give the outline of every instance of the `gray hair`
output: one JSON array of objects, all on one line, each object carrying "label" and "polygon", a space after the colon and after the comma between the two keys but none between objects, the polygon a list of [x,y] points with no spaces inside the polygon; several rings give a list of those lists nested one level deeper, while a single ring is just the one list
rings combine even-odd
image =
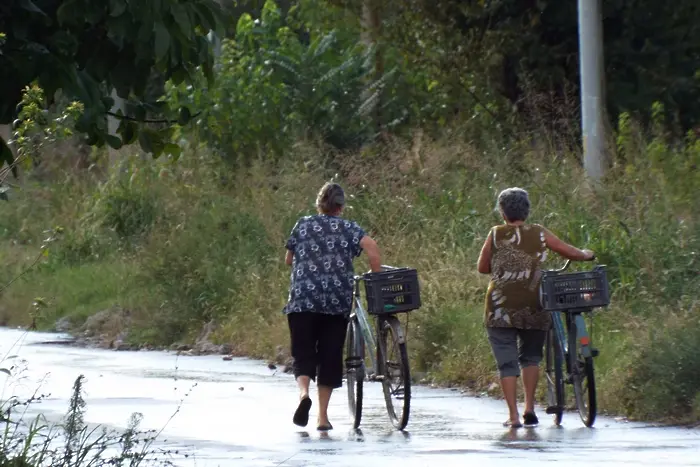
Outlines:
[{"label": "gray hair", "polygon": [[317,194],[316,205],[319,211],[325,214],[333,214],[340,210],[345,204],[345,196],[342,188],[338,183],[326,182]]},{"label": "gray hair", "polygon": [[498,197],[498,206],[505,219],[512,222],[517,221],[524,221],[528,218],[530,209],[530,203],[527,191],[518,187],[514,187],[503,190]]}]

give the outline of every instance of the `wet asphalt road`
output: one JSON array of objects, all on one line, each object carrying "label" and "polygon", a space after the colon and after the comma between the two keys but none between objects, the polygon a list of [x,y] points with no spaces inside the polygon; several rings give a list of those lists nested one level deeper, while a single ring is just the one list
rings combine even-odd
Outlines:
[{"label": "wet asphalt road", "polygon": [[[180,450],[173,463],[183,466],[433,466],[470,465],[491,466],[530,466],[561,462],[565,466],[700,466],[700,430],[662,428],[599,417],[594,429],[584,428],[576,414],[566,414],[562,428],[552,426],[550,417],[542,414],[539,428],[510,431],[499,424],[508,417],[502,401],[464,396],[456,391],[414,387],[411,418],[406,433],[394,431],[385,413],[379,383],[367,385],[362,432],[351,431],[344,388],[334,395],[330,416],[336,429],[323,436],[314,430],[315,410],[308,430],[299,429],[290,422],[297,398],[293,377],[270,370],[262,362],[245,359],[223,361],[220,356],[186,357],[164,352],[118,352],[42,344],[62,337],[0,328],[0,355],[18,355],[23,371],[10,379],[2,373],[4,388],[3,397],[29,395],[41,384],[41,391],[52,396],[34,409],[57,421],[66,411],[73,381],[80,374],[87,376],[87,422],[124,427],[132,411],[144,414],[143,429],[164,429],[161,438],[167,447]],[[180,411],[171,419],[179,405]]]}]

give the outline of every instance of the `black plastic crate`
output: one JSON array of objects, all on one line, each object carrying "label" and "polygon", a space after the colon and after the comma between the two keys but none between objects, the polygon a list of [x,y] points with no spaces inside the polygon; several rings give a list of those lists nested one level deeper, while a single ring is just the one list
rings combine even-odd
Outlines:
[{"label": "black plastic crate", "polygon": [[610,302],[608,282],[604,266],[597,266],[593,269],[585,272],[565,273],[550,271],[544,271],[540,287],[541,304],[545,311],[570,311],[608,306]]},{"label": "black plastic crate", "polygon": [[368,273],[364,277],[365,290],[369,314],[389,314],[407,312],[420,308],[421,304],[418,278],[416,269],[404,268],[374,273]]}]

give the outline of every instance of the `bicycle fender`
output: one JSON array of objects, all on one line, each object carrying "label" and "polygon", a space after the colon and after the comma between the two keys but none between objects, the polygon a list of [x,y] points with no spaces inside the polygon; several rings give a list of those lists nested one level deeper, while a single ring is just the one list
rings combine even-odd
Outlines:
[{"label": "bicycle fender", "polygon": [[387,321],[390,325],[395,336],[397,337],[399,344],[405,344],[405,336],[401,325],[399,319],[394,316],[386,318]]}]

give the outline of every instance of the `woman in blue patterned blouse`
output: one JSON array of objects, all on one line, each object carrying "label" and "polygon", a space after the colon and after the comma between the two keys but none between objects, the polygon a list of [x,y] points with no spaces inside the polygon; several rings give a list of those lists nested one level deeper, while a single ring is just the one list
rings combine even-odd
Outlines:
[{"label": "woman in blue patterned blouse", "polygon": [[351,310],[354,272],[352,262],[364,250],[367,254],[372,272],[381,271],[380,253],[376,243],[358,224],[340,217],[345,205],[344,190],[336,183],[326,183],[319,191],[316,202],[318,214],[303,217],[297,221],[286,244],[286,264],[292,266],[291,279],[288,302],[284,309],[289,324],[294,373],[300,392],[300,401],[293,418],[295,424],[302,427],[308,424],[309,412],[312,404],[309,394],[310,380],[317,381],[319,404],[317,430],[331,430],[332,426],[328,419],[327,409],[333,389],[341,387],[343,374],[343,351],[347,325],[347,318]]}]

